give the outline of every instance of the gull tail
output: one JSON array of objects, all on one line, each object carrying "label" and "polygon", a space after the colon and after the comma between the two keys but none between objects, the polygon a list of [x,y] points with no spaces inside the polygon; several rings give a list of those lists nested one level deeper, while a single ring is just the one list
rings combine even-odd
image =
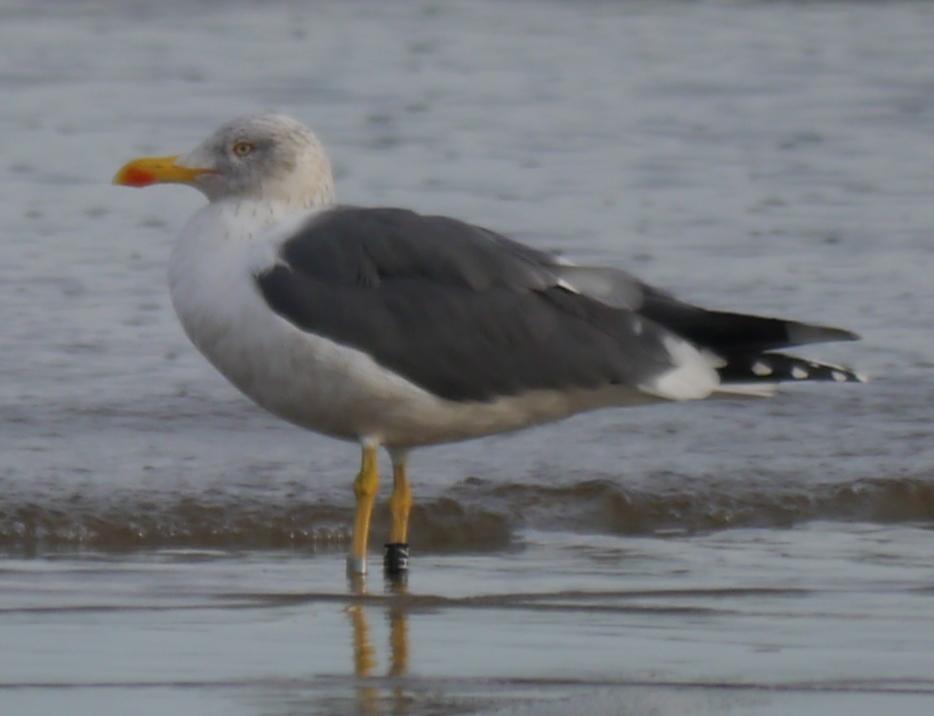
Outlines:
[{"label": "gull tail", "polygon": [[850,368],[801,358],[776,351],[788,347],[814,343],[859,340],[859,335],[843,329],[776,318],[709,310],[683,303],[663,294],[649,294],[641,313],[685,337],[701,349],[718,373],[720,384],[715,392],[721,395],[768,396],[774,394],[779,383],[813,381],[848,383],[866,382],[865,378]]}]

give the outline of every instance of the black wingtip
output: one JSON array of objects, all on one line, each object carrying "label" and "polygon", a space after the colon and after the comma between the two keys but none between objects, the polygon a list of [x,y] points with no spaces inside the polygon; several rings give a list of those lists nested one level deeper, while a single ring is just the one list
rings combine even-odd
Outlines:
[{"label": "black wingtip", "polygon": [[812,381],[846,383],[865,383],[869,381],[866,376],[846,366],[816,361],[780,353],[766,352],[730,356],[726,364],[717,370],[724,385],[753,385],[759,383],[771,384],[775,383]]},{"label": "black wingtip", "polygon": [[842,341],[857,341],[862,339],[861,335],[854,332],[843,329],[833,329],[837,332],[840,337],[835,340]]},{"label": "black wingtip", "polygon": [[861,339],[860,335],[851,331],[833,327],[793,322],[788,322],[787,327],[788,338],[791,345],[800,345],[814,343],[833,342],[856,341]]}]

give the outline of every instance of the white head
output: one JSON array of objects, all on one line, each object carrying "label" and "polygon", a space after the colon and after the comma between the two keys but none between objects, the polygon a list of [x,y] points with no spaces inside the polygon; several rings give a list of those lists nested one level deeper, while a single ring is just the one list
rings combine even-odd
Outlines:
[{"label": "white head", "polygon": [[313,133],[299,122],[287,116],[275,114],[253,114],[240,117],[222,126],[190,153],[180,156],[139,158],[126,164],[113,179],[116,184],[141,187],[157,183],[185,183],[201,191],[211,202],[232,198],[286,203],[301,207],[326,206],[334,203],[334,190],[330,164],[322,146]]}]

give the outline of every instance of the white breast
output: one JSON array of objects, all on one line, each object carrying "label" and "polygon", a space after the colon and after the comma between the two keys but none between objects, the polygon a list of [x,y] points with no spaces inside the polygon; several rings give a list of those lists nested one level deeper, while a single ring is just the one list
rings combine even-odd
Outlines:
[{"label": "white breast", "polygon": [[277,217],[266,206],[249,203],[217,202],[197,213],[182,233],[170,259],[169,278],[173,304],[187,335],[210,362],[245,394],[278,416],[319,431],[350,439],[375,428],[365,419],[375,397],[401,381],[360,352],[299,330],[269,309],[259,292],[254,275],[273,264],[284,234],[283,227],[270,231],[270,222]]}]

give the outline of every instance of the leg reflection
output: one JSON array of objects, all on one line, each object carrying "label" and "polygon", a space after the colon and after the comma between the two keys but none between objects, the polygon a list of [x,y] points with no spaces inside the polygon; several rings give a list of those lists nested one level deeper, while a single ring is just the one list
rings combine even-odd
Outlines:
[{"label": "leg reflection", "polygon": [[392,578],[387,573],[387,592],[392,595],[389,609],[387,613],[389,625],[390,664],[387,675],[395,680],[392,691],[393,714],[401,715],[409,713],[412,700],[410,695],[406,693],[404,686],[400,679],[407,674],[409,658],[407,584],[406,571]]},{"label": "leg reflection", "polygon": [[[360,713],[369,714],[381,713],[380,690],[372,681],[377,664],[376,652],[373,646],[366,610],[382,606],[377,603],[366,605],[367,588],[364,578],[350,579],[350,591],[354,601],[346,608],[351,622],[354,665],[354,674],[361,681],[357,687],[357,696]],[[386,699],[391,699],[392,714],[407,714],[413,701],[400,680],[407,675],[409,661],[408,622],[408,593],[406,579],[387,580],[386,591],[388,597],[386,601],[389,632],[389,665],[386,675],[392,692],[381,695]]]},{"label": "leg reflection", "polygon": [[407,602],[406,598],[408,593],[406,579],[387,580],[387,589],[393,596],[388,613],[390,632],[389,638],[391,659],[388,675],[394,677],[404,676],[407,672],[409,655]]},{"label": "leg reflection", "polygon": [[[376,664],[375,652],[370,638],[369,629],[364,609],[363,598],[366,594],[365,578],[359,577],[355,578],[352,576],[350,580],[350,593],[357,596],[358,600],[350,604],[346,610],[350,617],[352,628],[352,638],[354,669],[354,673],[357,678],[363,680],[372,676],[372,672]],[[361,681],[357,688],[357,696],[360,714],[374,714],[379,712],[378,701],[379,694],[376,687],[365,682]]]}]

